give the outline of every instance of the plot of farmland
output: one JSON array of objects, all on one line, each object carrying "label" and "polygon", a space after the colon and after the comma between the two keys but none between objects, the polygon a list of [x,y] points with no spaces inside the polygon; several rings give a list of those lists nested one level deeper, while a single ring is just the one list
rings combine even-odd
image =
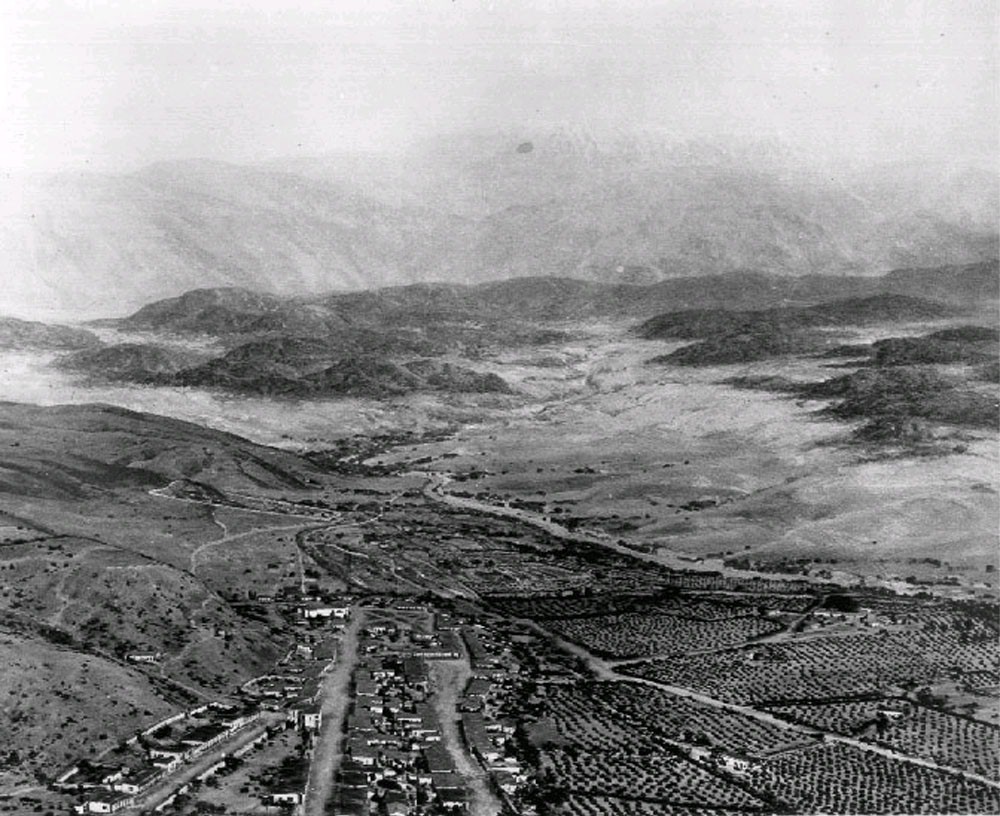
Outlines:
[{"label": "plot of farmland", "polygon": [[556,750],[543,755],[543,772],[554,781],[557,788],[571,792],[596,793],[617,797],[626,797],[639,791],[644,798],[661,800],[678,805],[717,805],[741,807],[760,806],[760,800],[718,776],[687,760],[668,753],[627,755],[618,753],[614,754],[571,753],[565,750]]},{"label": "plot of farmland", "polygon": [[744,809],[736,810],[692,807],[671,805],[666,803],[583,794],[569,794],[558,810],[564,816],[738,816],[756,811]]},{"label": "plot of farmland", "polygon": [[741,703],[804,702],[869,694],[906,683],[925,684],[937,679],[987,671],[996,672],[1000,661],[1000,647],[994,635],[966,635],[955,630],[932,627],[901,631],[883,631],[846,636],[833,636],[781,644],[766,644],[750,652],[730,652],[679,657],[668,660],[649,660],[627,668],[629,672],[638,676],[699,690],[728,701]]},{"label": "plot of farmland", "polygon": [[567,742],[588,751],[617,750],[640,751],[661,749],[665,741],[706,744],[729,751],[745,753],[765,752],[787,742],[789,734],[779,726],[682,698],[656,688],[616,682],[598,682],[550,687],[545,704],[545,712]]},{"label": "plot of farmland", "polygon": [[594,653],[616,657],[633,657],[682,654],[699,650],[739,645],[757,637],[779,631],[781,626],[772,621],[756,617],[736,617],[720,620],[703,620],[658,613],[648,614],[629,613],[589,618],[560,620],[550,624],[551,628],[567,638],[583,645]]},{"label": "plot of farmland", "polygon": [[[696,743],[732,751],[762,751],[782,744],[787,738],[785,729],[677,697],[660,690],[629,683],[590,681],[549,687],[545,694],[540,718],[531,739],[539,746],[543,781],[555,795],[580,794],[579,808],[585,808],[585,800],[607,813],[646,813],[646,806],[660,806],[753,809],[763,807],[762,801],[720,773],[688,760],[684,745]],[[631,810],[622,810],[625,799],[642,801]]]},{"label": "plot of farmland", "polygon": [[892,759],[841,744],[825,744],[813,748],[791,752],[769,761],[760,769],[752,773],[750,782],[780,798],[794,813],[970,814],[975,813],[994,814],[1000,812],[1000,790],[944,772]]},{"label": "plot of farmland", "polygon": [[908,706],[905,715],[898,719],[879,718],[879,711],[887,707],[885,700],[772,707],[771,712],[777,715],[832,731],[849,734],[865,729],[863,738],[901,752],[1000,780],[1000,727],[922,706]]}]

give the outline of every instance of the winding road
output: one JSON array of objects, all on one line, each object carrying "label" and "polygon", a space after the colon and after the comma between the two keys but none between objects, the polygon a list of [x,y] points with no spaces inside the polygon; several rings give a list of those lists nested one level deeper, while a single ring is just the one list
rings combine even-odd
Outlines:
[{"label": "winding road", "polygon": [[471,498],[452,494],[443,489],[452,479],[449,474],[427,471],[421,474],[428,478],[422,490],[424,497],[454,507],[496,517],[512,519],[542,530],[555,538],[567,541],[588,543],[604,547],[617,553],[680,571],[717,573],[724,577],[743,580],[756,579],[805,582],[829,587],[830,580],[797,574],[772,573],[735,569],[720,561],[708,560],[693,562],[661,546],[655,553],[649,553],[618,544],[609,536],[570,530],[549,518],[533,511],[502,505],[494,505]]}]

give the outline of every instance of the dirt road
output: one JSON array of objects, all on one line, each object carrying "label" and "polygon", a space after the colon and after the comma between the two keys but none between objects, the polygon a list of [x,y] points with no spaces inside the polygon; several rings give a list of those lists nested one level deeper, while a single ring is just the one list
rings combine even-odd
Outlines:
[{"label": "dirt road", "polygon": [[179,770],[151,788],[148,792],[139,797],[134,807],[121,811],[125,814],[149,812],[171,796],[176,790],[189,782],[226,756],[260,736],[268,727],[282,720],[285,716],[280,713],[269,712],[253,723],[237,732],[231,739],[225,741],[192,762],[185,765]]},{"label": "dirt road", "polygon": [[429,661],[432,676],[435,686],[435,694],[432,700],[442,729],[442,740],[451,757],[459,774],[464,778],[471,793],[470,816],[496,816],[502,811],[502,804],[490,788],[485,770],[470,756],[466,750],[459,731],[457,705],[459,697],[472,673],[466,659]]},{"label": "dirt road", "polygon": [[343,731],[342,727],[349,703],[349,686],[352,672],[357,660],[358,635],[364,619],[364,608],[354,607],[351,611],[351,617],[341,638],[334,661],[322,680],[320,691],[322,719],[320,733],[314,750],[307,783],[303,808],[304,816],[323,816],[326,805],[330,797],[336,771],[339,766],[342,754]]},{"label": "dirt road", "polygon": [[599,545],[615,552],[677,570],[700,572],[713,572],[732,579],[768,579],[786,582],[792,580],[827,586],[830,580],[796,574],[759,572],[736,569],[714,559],[706,559],[696,563],[685,559],[661,546],[655,553],[648,553],[619,544],[608,536],[570,530],[547,517],[538,513],[520,508],[486,503],[478,500],[449,493],[443,489],[452,479],[447,473],[426,472],[427,481],[423,489],[423,495],[429,499],[455,507],[498,517],[513,519],[543,530],[554,538]]}]

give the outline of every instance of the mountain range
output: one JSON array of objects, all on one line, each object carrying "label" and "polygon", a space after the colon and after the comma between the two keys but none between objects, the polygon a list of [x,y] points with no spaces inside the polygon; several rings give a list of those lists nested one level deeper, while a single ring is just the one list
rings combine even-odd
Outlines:
[{"label": "mountain range", "polygon": [[337,156],[241,166],[203,160],[163,163],[119,175],[91,173],[8,179],[0,238],[0,263],[6,271],[5,306],[18,314],[47,310],[74,316],[125,313],[155,298],[174,296],[198,286],[238,287],[283,294],[317,293],[428,281],[489,281],[521,276],[566,276],[599,281],[652,283],[662,279],[750,270],[776,275],[837,274],[869,275],[899,268],[985,260],[998,255],[996,173],[972,168],[885,168],[863,174],[819,172],[771,145],[751,151],[707,145],[665,145],[650,137],[601,144],[572,133],[441,138],[396,157]]},{"label": "mountain range", "polygon": [[[996,260],[964,265],[950,265],[927,269],[901,269],[882,276],[804,276],[791,278],[751,273],[674,278],[651,284],[602,283],[571,278],[527,277],[475,285],[445,284],[417,284],[314,297],[287,297],[235,288],[198,289],[148,304],[125,318],[94,321],[117,329],[211,335],[217,337],[274,334],[329,337],[368,330],[383,338],[388,335],[400,338],[406,329],[418,330],[412,351],[425,350],[432,337],[451,336],[465,324],[474,324],[477,342],[489,337],[492,330],[501,330],[505,337],[538,321],[560,321],[593,318],[648,318],[667,311],[699,309],[757,310],[808,306],[826,301],[845,300],[842,317],[855,318],[850,298],[860,307],[891,304],[893,294],[906,297],[931,292],[936,300],[961,307],[984,307],[1000,298],[1000,267]],[[374,334],[362,338],[366,348],[374,342]]]},{"label": "mountain range", "polygon": [[[475,361],[500,350],[562,342],[589,319],[625,323],[647,340],[682,339],[698,341],[653,360],[673,364],[710,366],[796,354],[885,359],[889,347],[843,346],[843,339],[827,328],[933,321],[979,314],[1000,296],[996,262],[936,270],[898,271],[880,278],[809,276],[789,279],[748,273],[666,280],[653,284],[605,284],[569,278],[522,278],[476,285],[421,284],[315,297],[287,297],[235,288],[200,289],[148,304],[126,318],[93,321],[93,328],[108,328],[147,339],[100,345],[95,333],[75,329],[94,342],[56,360],[56,366],[100,381],[213,388],[235,393],[297,397],[390,397],[416,392],[510,393],[512,388],[498,375],[475,370]],[[921,357],[991,363],[978,349],[990,340],[976,339],[977,349],[967,348],[969,327],[955,335],[934,336],[919,348],[892,347],[902,362],[919,362]],[[937,280],[949,304],[885,289],[918,290],[928,280]],[[198,337],[214,348],[197,351],[168,341],[179,336]],[[42,325],[9,320],[10,325]]]}]

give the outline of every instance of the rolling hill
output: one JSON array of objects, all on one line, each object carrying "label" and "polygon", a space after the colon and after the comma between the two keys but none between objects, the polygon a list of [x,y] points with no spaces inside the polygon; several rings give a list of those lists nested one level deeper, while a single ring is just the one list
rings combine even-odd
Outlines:
[{"label": "rolling hill", "polygon": [[[102,326],[126,331],[211,338],[225,350],[199,355],[150,342],[118,344],[65,356],[56,365],[100,380],[214,388],[246,394],[299,397],[389,397],[417,391],[504,393],[511,389],[498,377],[434,359],[449,353],[474,360],[484,351],[563,342],[578,329],[577,322],[594,319],[624,321],[647,317],[634,331],[645,339],[695,339],[701,341],[655,360],[686,365],[710,365],[750,361],[791,354],[869,355],[869,348],[841,349],[834,338],[816,330],[832,327],[875,325],[949,318],[987,305],[977,299],[985,276],[997,271],[996,261],[940,270],[951,282],[948,304],[893,291],[891,287],[912,289],[911,276],[922,282],[933,274],[923,269],[873,278],[820,276],[785,278],[747,273],[667,280],[651,284],[604,284],[570,278],[520,278],[476,285],[418,284],[315,297],[284,297],[238,288],[200,289],[148,304],[126,318],[94,321]],[[688,307],[657,314],[665,306]],[[1000,291],[1000,277],[993,273],[994,286]]]},{"label": "rolling hill", "polygon": [[839,355],[843,351],[835,338],[816,330],[829,327],[883,325],[913,321],[939,320],[957,314],[954,308],[933,301],[901,295],[880,294],[862,298],[852,298],[822,303],[813,306],[762,310],[687,310],[659,315],[638,326],[636,332],[645,339],[698,339],[698,342],[654,358],[653,362],[686,365],[715,365],[746,362],[793,354],[815,354],[834,349]]},{"label": "rolling hill", "polygon": [[[26,531],[20,540],[5,540],[0,557],[6,587],[0,600],[0,657],[4,664],[0,687],[6,701],[0,713],[0,730],[22,750],[13,765],[21,775],[52,774],[72,758],[95,755],[173,711],[229,693],[242,682],[271,668],[290,645],[285,632],[270,621],[248,617],[231,604],[231,595],[246,591],[249,580],[245,561],[195,559],[199,546],[220,544],[220,525],[209,506],[150,495],[148,491],[181,479],[215,497],[243,490],[265,496],[294,494],[312,498],[323,475],[305,459],[233,436],[176,420],[99,405],[44,407],[0,402],[0,520]],[[142,667],[129,662],[126,655],[138,651],[159,653],[158,663]],[[282,517],[267,519],[256,514],[242,531],[282,524]],[[236,510],[226,510],[228,523],[246,525]],[[269,540],[271,553],[282,544]]]},{"label": "rolling hill", "polygon": [[828,410],[831,415],[847,419],[866,418],[881,419],[894,418],[898,420],[914,418],[951,425],[996,429],[1000,423],[1000,403],[997,393],[969,388],[962,379],[922,367],[895,367],[884,369],[864,369],[825,381],[801,386],[796,390],[799,395],[807,398],[836,400]]},{"label": "rolling hill", "polygon": [[[739,387],[784,393],[803,399],[828,401],[823,411],[824,415],[847,420],[864,420],[852,432],[853,440],[867,444],[892,444],[923,445],[934,442],[937,427],[996,430],[1000,425],[1000,397],[996,389],[1000,334],[997,329],[972,325],[957,325],[919,336],[884,338],[873,343],[827,348],[819,358],[846,358],[834,367],[856,369],[821,381],[801,382],[774,375],[753,375],[730,378],[724,382]],[[693,349],[697,354],[697,364],[704,364],[706,346],[710,352],[718,348],[710,341],[703,341],[667,356],[671,362],[683,362],[683,353]],[[793,350],[796,354],[821,344],[815,336],[804,335],[802,348]],[[723,345],[720,352],[730,347]]]},{"label": "rolling hill", "polygon": [[[1000,264],[995,260],[961,266],[899,271],[876,277],[811,275],[793,278],[744,272],[671,279],[649,284],[603,283],[563,277],[525,277],[474,285],[448,284],[411,284],[315,297],[282,297],[236,288],[199,289],[148,304],[125,318],[94,321],[99,324],[127,330],[209,335],[216,337],[276,334],[311,336],[354,332],[366,328],[383,334],[407,327],[419,329],[424,335],[474,323],[478,334],[512,332],[532,324],[594,318],[652,318],[662,312],[701,309],[741,310],[786,309],[778,314],[792,320],[788,309],[799,308],[797,319],[834,322],[881,319],[880,315],[906,306],[888,296],[921,297],[932,280],[943,304],[983,307],[1000,298]],[[842,300],[837,314],[828,302]],[[814,315],[800,308],[814,305]],[[913,310],[913,319],[921,319],[921,313]]]},{"label": "rolling hill", "polygon": [[297,456],[254,444],[242,438],[182,421],[139,413],[107,405],[61,406],[44,407],[6,402],[0,404],[0,434],[7,443],[0,454],[0,492],[8,495],[80,499],[99,489],[160,487],[172,480],[187,478],[235,490],[259,489],[306,488],[319,476],[313,467]]},{"label": "rolling hill", "polygon": [[659,315],[648,320],[637,328],[638,335],[646,339],[695,339],[742,331],[752,332],[756,330],[789,331],[828,326],[858,326],[909,321],[936,320],[952,316],[957,312],[943,304],[921,298],[890,294],[881,294],[830,301],[806,307],[788,307],[764,310],[685,310]]},{"label": "rolling hill", "polygon": [[396,362],[380,357],[367,355],[340,358],[316,371],[302,372],[281,363],[274,364],[263,358],[237,361],[235,366],[227,356],[159,380],[160,384],[170,384],[216,388],[248,394],[313,398],[350,397],[384,398],[422,391],[493,393],[508,393],[512,390],[501,377],[490,373],[478,373],[465,367],[430,359]]},{"label": "rolling hill", "polygon": [[175,373],[198,362],[201,356],[149,344],[123,343],[100,348],[83,350],[59,358],[55,364],[62,369],[85,373],[101,380],[143,383],[154,383],[161,377]]},{"label": "rolling hill", "polygon": [[921,337],[889,338],[875,342],[871,348],[871,364],[878,367],[920,364],[942,364],[953,363],[974,364],[995,361],[1000,351],[1000,333],[995,329],[976,326],[963,326],[943,330]]}]

